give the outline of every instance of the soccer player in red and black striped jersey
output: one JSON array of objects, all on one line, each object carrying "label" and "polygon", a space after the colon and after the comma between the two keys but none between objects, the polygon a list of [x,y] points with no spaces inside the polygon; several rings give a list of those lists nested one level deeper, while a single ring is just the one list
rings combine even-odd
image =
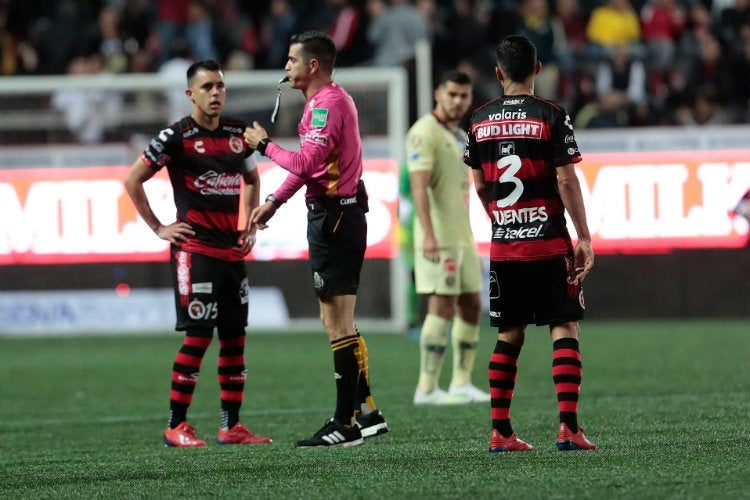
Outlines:
[{"label": "soccer player in red and black striped jersey", "polygon": [[[141,217],[157,236],[171,243],[171,267],[173,275],[177,321],[176,330],[185,332],[184,342],[174,360],[170,396],[170,415],[164,438],[165,445],[181,447],[205,446],[206,442],[197,437],[186,416],[198,378],[201,363],[216,328],[220,344],[218,366],[221,406],[221,421],[218,434],[218,444],[251,444],[272,442],[269,438],[256,436],[239,422],[239,412],[243,397],[246,374],[244,351],[249,303],[249,284],[244,260],[255,242],[254,230],[247,219],[241,222],[240,213],[249,214],[259,203],[260,180],[252,154],[242,137],[246,125],[243,121],[220,116],[227,96],[222,68],[215,60],[194,62],[188,69],[186,96],[194,104],[192,113],[161,131],[132,165],[125,182],[126,189]],[[166,166],[173,189],[178,220],[164,225],[153,212],[143,184]]]},{"label": "soccer player in red and black striped jersey", "polygon": [[[510,407],[515,385],[518,360],[528,324],[548,325],[553,344],[552,377],[556,388],[560,421],[556,443],[560,450],[596,449],[596,445],[586,439],[577,419],[582,367],[579,345],[579,322],[584,316],[582,281],[593,266],[594,259],[581,191],[574,167],[581,159],[569,116],[563,108],[553,102],[534,96],[535,77],[541,70],[534,45],[524,36],[509,36],[498,45],[496,73],[504,94],[479,108],[472,115],[463,161],[472,169],[476,190],[492,223],[490,259],[490,324],[498,329],[498,340],[490,360],[488,373],[491,398],[492,430],[489,452],[526,451],[533,447],[516,437],[510,422]],[[565,212],[571,217],[578,241],[574,247],[566,226]]]}]

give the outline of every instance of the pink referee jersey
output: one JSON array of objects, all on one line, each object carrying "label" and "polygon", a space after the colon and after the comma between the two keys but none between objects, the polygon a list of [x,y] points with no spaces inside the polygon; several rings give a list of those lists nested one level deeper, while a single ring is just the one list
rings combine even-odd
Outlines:
[{"label": "pink referee jersey", "polygon": [[358,114],[352,98],[343,88],[333,82],[319,89],[306,103],[298,127],[301,143],[299,152],[288,151],[272,142],[268,144],[264,154],[291,174],[273,195],[280,201],[285,202],[303,185],[307,186],[306,197],[310,198],[333,197],[348,197],[356,194],[358,182],[362,174],[362,149],[358,123]]}]

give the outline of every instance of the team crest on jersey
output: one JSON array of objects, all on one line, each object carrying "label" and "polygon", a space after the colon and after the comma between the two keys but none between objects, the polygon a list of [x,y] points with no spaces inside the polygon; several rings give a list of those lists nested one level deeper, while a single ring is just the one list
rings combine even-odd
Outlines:
[{"label": "team crest on jersey", "polygon": [[454,259],[446,259],[444,263],[444,271],[447,273],[455,273],[457,269],[457,261]]},{"label": "team crest on jersey", "polygon": [[229,138],[229,146],[232,151],[237,154],[241,153],[243,151],[244,147],[243,142],[239,137],[233,136]]},{"label": "team crest on jersey", "polygon": [[322,108],[312,108],[312,121],[311,123],[312,127],[325,127],[327,122],[328,109]]},{"label": "team crest on jersey", "polygon": [[505,156],[514,155],[515,153],[515,146],[513,142],[500,142],[499,145],[499,153],[501,156]]}]

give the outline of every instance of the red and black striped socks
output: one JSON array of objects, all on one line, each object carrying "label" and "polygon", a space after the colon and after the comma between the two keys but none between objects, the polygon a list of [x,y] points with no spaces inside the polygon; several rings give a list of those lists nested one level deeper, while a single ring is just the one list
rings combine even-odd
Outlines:
[{"label": "red and black striped socks", "polygon": [[578,431],[577,413],[582,375],[582,364],[578,340],[573,338],[563,338],[556,340],[553,344],[552,376],[557,394],[558,406],[560,417],[560,422],[564,422],[574,434]]},{"label": "red and black striped socks", "polygon": [[518,360],[520,353],[520,347],[498,340],[490,359],[488,372],[491,401],[492,428],[497,430],[505,437],[511,436],[513,432],[510,420],[510,409],[516,380]]}]

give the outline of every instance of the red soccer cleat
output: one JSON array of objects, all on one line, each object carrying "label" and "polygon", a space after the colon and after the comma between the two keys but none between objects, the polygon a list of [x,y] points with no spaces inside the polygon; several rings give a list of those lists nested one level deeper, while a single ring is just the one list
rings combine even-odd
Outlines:
[{"label": "red soccer cleat", "polygon": [[266,437],[256,436],[245,427],[245,426],[238,422],[229,430],[219,429],[217,444],[258,444],[271,443],[273,439]]},{"label": "red soccer cleat", "polygon": [[583,450],[597,450],[597,445],[589,440],[585,437],[583,428],[579,426],[577,434],[572,432],[565,423],[560,423],[557,439],[557,448],[562,451]]},{"label": "red soccer cleat", "polygon": [[184,421],[174,428],[167,427],[164,436],[164,442],[167,446],[174,447],[197,447],[206,446],[206,442],[196,437],[194,428],[185,421]]},{"label": "red soccer cleat", "polygon": [[517,438],[515,433],[508,437],[505,437],[500,434],[498,430],[494,429],[492,431],[489,453],[492,453],[518,451],[530,451],[534,448],[527,443]]}]

